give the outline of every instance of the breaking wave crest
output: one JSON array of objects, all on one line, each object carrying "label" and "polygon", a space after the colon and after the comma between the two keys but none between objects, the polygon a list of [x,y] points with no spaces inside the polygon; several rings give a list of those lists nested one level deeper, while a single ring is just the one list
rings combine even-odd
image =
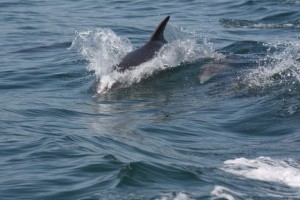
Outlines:
[{"label": "breaking wave crest", "polygon": [[[163,46],[163,47],[156,55],[153,59],[140,65],[133,70],[128,70],[124,72],[119,72],[113,69],[122,59],[126,54],[133,50],[133,47],[129,39],[118,35],[110,29],[98,28],[98,29],[86,31],[76,32],[71,48],[78,50],[81,55],[89,62],[87,69],[94,72],[97,80],[95,87],[96,93],[105,93],[116,86],[120,88],[128,87],[133,84],[137,83],[159,71],[175,67],[180,65],[183,63],[190,63],[202,58],[218,58],[222,56],[213,49],[212,44],[205,39],[203,43],[199,44],[195,39],[187,39],[177,38],[179,34],[172,32],[173,36],[166,36],[169,43]],[[171,41],[167,38],[176,38]]]},{"label": "breaking wave crest", "polygon": [[224,162],[223,170],[230,173],[248,178],[253,179],[264,181],[275,182],[287,185],[291,187],[300,187],[300,165],[295,161],[291,159],[281,160],[275,160],[268,157],[259,157],[255,159],[237,158],[232,160],[228,160]]}]

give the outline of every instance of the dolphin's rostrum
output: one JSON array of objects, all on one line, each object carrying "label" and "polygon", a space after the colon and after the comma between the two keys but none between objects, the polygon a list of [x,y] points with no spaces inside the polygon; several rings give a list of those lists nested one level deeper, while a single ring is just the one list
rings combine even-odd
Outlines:
[{"label": "dolphin's rostrum", "polygon": [[163,45],[167,43],[167,42],[164,37],[164,31],[168,21],[169,21],[170,16],[167,16],[158,26],[155,31],[152,35],[150,39],[146,44],[139,48],[127,54],[122,60],[119,64],[114,67],[117,71],[122,72],[133,69],[137,66],[153,58],[158,51],[160,50]]}]

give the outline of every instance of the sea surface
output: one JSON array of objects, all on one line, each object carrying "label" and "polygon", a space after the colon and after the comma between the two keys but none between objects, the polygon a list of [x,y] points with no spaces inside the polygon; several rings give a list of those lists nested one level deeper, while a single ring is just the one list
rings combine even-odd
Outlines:
[{"label": "sea surface", "polygon": [[[118,199],[135,200],[253,200],[300,199],[300,0],[294,0],[188,0],[133,1],[113,0],[89,0],[83,1],[61,0],[0,0],[0,200],[110,200]],[[118,72],[112,69],[127,53],[145,44],[161,20],[168,15],[172,16],[165,30],[165,37],[168,42],[151,60],[123,73]]]}]

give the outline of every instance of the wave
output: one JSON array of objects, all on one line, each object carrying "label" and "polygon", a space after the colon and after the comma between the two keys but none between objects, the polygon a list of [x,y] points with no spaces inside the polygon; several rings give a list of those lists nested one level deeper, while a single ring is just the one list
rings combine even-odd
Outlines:
[{"label": "wave", "polygon": [[132,162],[124,165],[120,170],[118,174],[119,183],[115,186],[119,188],[131,186],[142,186],[147,187],[151,182],[152,186],[163,184],[161,183],[168,184],[172,184],[175,182],[183,182],[189,180],[190,184],[196,184],[200,179],[197,173],[188,170],[181,167],[175,166],[170,166],[152,163],[140,162]]},{"label": "wave", "polygon": [[259,22],[250,20],[246,20],[232,19],[224,18],[219,20],[220,24],[227,28],[247,28],[266,29],[300,29],[300,22],[298,21],[283,23],[273,23]]},{"label": "wave", "polygon": [[64,49],[68,47],[70,47],[71,43],[69,42],[64,42],[60,43],[55,43],[48,45],[38,46],[30,48],[18,50],[11,53],[37,53],[56,50],[60,48],[64,48]]},{"label": "wave", "polygon": [[204,40],[203,44],[199,44],[196,39],[177,38],[182,34],[178,33],[180,30],[169,32],[171,35],[166,38],[174,38],[160,50],[153,59],[140,65],[133,70],[128,70],[123,73],[113,70],[113,66],[119,63],[125,55],[134,49],[129,39],[125,37],[119,36],[110,29],[98,28],[97,29],[85,31],[77,32],[70,48],[77,49],[82,56],[89,61],[87,69],[95,73],[97,81],[96,80],[95,90],[97,94],[105,93],[109,91],[117,85],[120,88],[125,88],[131,86],[131,85],[151,76],[157,72],[173,68],[179,66],[183,63],[190,63],[203,58],[218,58],[223,56],[214,50],[211,43],[206,40]]},{"label": "wave", "polygon": [[239,158],[225,161],[222,170],[237,175],[252,179],[271,182],[274,182],[287,185],[291,187],[300,187],[300,164],[292,159],[276,160],[269,157],[259,157],[255,159]]}]

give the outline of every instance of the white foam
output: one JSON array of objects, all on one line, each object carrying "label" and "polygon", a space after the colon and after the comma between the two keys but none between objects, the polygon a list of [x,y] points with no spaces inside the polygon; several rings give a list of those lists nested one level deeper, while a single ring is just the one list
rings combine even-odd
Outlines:
[{"label": "white foam", "polygon": [[221,186],[215,186],[212,192],[211,193],[212,199],[215,200],[220,199],[233,200],[236,199],[232,196],[234,195],[241,196],[245,196],[241,193],[235,192],[231,190],[228,188]]},{"label": "white foam", "polygon": [[[198,44],[195,39],[177,38],[165,45],[163,47],[152,60],[142,64],[133,70],[129,70],[122,73],[113,70],[113,66],[120,62],[125,55],[133,49],[130,40],[124,37],[118,36],[110,29],[96,29],[87,31],[77,32],[71,48],[77,49],[83,57],[89,61],[88,69],[94,71],[98,81],[96,88],[98,93],[102,93],[106,92],[110,89],[117,83],[123,87],[127,87],[134,83],[140,82],[141,80],[150,76],[155,72],[178,66],[183,63],[190,63],[202,58],[219,58],[223,56],[213,49],[212,44],[205,40],[204,40],[203,44]],[[176,36],[181,34],[174,34]]]},{"label": "white foam", "polygon": [[292,159],[278,160],[272,159],[268,157],[259,157],[255,159],[238,158],[230,160],[225,161],[222,169],[227,172],[237,175],[245,177],[251,179],[274,182],[287,185],[291,187],[300,187],[300,165]]},{"label": "white foam", "polygon": [[182,192],[179,192],[175,194],[173,193],[167,193],[162,195],[161,197],[155,199],[158,200],[194,200],[191,198],[186,194]]},{"label": "white foam", "polygon": [[190,199],[186,194],[179,192],[181,193],[179,193],[175,196],[174,200],[190,200]]}]

